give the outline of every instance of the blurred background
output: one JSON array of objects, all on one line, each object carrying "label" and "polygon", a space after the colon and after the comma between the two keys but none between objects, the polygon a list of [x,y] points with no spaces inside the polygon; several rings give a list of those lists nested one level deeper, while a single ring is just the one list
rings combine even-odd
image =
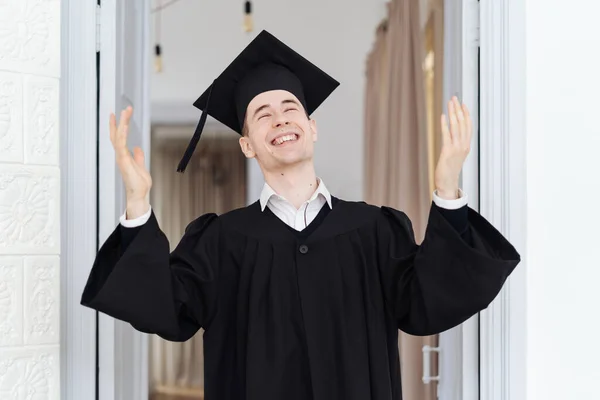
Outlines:
[{"label": "blurred background", "polygon": [[411,216],[419,240],[432,193],[431,177],[439,149],[437,121],[449,96],[458,95],[471,109],[477,129],[462,178],[471,205],[508,237],[524,258],[496,300],[476,317],[457,328],[429,338],[399,337],[405,399],[478,400],[598,399],[600,348],[587,339],[600,330],[597,251],[600,217],[594,202],[600,195],[597,163],[600,135],[597,117],[600,86],[600,1],[568,2],[556,0],[257,0],[216,1],[204,0],[0,0],[0,399],[91,400],[202,399],[202,332],[184,344],[171,344],[137,332],[131,326],[80,305],[81,295],[99,247],[113,231],[124,209],[123,183],[116,168],[108,131],[108,115],[132,104],[136,110],[129,135],[130,145],[142,145],[156,182],[151,201],[173,246],[180,240],[183,228],[194,216],[207,211],[222,212],[256,201],[263,183],[257,165],[242,158],[234,134],[210,120],[192,163],[184,175],[175,174],[177,161],[201,114],[191,104],[225,66],[264,28],[272,33],[340,81],[342,85],[314,115],[320,127],[316,158],[317,171],[335,196],[401,208]]},{"label": "blurred background", "polygon": [[[260,169],[254,160],[247,161],[239,149],[238,135],[210,118],[194,157],[183,175],[173,173],[200,116],[192,103],[253,38],[264,28],[339,81],[341,85],[312,116],[318,122],[319,138],[316,147],[316,171],[334,195],[349,200],[362,200],[379,205],[386,204],[405,210],[412,219],[417,237],[422,238],[431,201],[433,171],[440,147],[439,119],[443,103],[444,27],[443,2],[439,0],[316,0],[294,1],[273,0],[208,2],[187,0],[154,0],[151,15],[152,42],[155,47],[154,66],[151,77],[151,171],[154,181],[151,202],[161,225],[174,249],[188,223],[198,215],[209,212],[223,213],[256,201],[264,183]],[[157,337],[150,337],[150,395],[153,400],[198,400],[203,398],[202,332],[186,343],[169,343]],[[437,337],[419,338],[401,334],[400,347],[405,398],[427,400],[436,398],[436,382],[423,383],[423,345],[437,346]],[[433,356],[430,374],[436,375],[437,359]]]}]

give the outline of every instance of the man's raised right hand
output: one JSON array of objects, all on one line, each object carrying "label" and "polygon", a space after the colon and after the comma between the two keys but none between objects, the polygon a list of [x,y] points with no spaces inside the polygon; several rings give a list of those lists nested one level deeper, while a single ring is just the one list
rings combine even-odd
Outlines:
[{"label": "man's raised right hand", "polygon": [[152,185],[152,180],[150,174],[146,168],[144,162],[144,154],[141,148],[135,147],[133,151],[133,157],[127,146],[127,138],[129,127],[129,122],[133,112],[132,106],[130,106],[121,112],[119,123],[117,128],[116,116],[111,113],[110,120],[110,139],[115,150],[116,161],[124,182],[126,192],[127,206],[126,214],[127,219],[134,219],[146,213],[150,209],[148,195]]}]

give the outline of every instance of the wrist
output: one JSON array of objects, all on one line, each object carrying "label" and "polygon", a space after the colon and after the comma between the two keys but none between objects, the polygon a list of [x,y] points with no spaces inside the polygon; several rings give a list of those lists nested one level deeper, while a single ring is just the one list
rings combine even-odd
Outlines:
[{"label": "wrist", "polygon": [[455,200],[460,198],[460,195],[458,187],[451,189],[441,188],[437,188],[436,191],[438,197],[445,200]]},{"label": "wrist", "polygon": [[127,201],[126,210],[126,219],[129,220],[138,218],[143,215],[149,210],[150,206],[148,201],[144,200],[140,200],[138,201]]}]

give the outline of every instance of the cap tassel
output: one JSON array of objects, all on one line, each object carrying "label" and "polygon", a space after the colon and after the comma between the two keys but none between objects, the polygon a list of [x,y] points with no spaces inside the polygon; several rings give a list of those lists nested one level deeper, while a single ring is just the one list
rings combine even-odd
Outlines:
[{"label": "cap tassel", "polygon": [[162,53],[160,44],[156,44],[155,47],[155,71],[158,73],[162,72]]},{"label": "cap tassel", "polygon": [[190,160],[201,137],[202,132],[205,125],[208,114],[208,109],[210,101],[211,94],[214,87],[214,80],[209,89],[207,99],[206,105],[204,108],[199,122],[184,154],[177,168],[177,172],[183,173],[185,170]]},{"label": "cap tassel", "polygon": [[251,32],[253,29],[252,7],[252,5],[250,1],[246,1],[245,4],[245,10],[244,27],[244,31],[247,32]]}]

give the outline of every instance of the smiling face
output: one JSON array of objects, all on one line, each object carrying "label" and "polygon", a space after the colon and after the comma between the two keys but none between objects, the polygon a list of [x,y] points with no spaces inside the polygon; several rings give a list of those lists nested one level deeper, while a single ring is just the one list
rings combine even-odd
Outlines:
[{"label": "smiling face", "polygon": [[309,119],[304,108],[298,99],[292,93],[282,90],[274,90],[259,94],[251,101],[247,108],[244,133],[239,142],[243,153],[249,158],[255,158],[263,169],[272,170],[300,163],[312,161],[314,150],[314,143],[317,139],[317,132],[315,120]]}]

